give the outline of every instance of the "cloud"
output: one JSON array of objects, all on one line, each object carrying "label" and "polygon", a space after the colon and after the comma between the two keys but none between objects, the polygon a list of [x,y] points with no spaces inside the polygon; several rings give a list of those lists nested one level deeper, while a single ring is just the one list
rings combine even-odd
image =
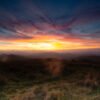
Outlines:
[{"label": "cloud", "polygon": [[[59,0],[59,2],[55,1],[55,2],[51,0],[49,3],[44,0],[46,2],[42,2],[39,0],[21,0],[17,2],[17,3],[12,0],[10,1],[13,1],[8,3],[3,2],[3,3],[0,1],[2,5],[1,4],[0,11],[0,40],[23,39],[27,40],[28,39],[34,39],[36,35],[55,35],[60,37],[66,40],[67,41],[84,42],[84,44],[91,44],[89,45],[96,43],[96,44],[100,44],[100,11],[99,2],[96,3],[94,0],[88,4],[87,1],[81,2],[75,2],[75,4],[66,0],[65,1]],[[14,6],[11,4],[14,3]]]}]

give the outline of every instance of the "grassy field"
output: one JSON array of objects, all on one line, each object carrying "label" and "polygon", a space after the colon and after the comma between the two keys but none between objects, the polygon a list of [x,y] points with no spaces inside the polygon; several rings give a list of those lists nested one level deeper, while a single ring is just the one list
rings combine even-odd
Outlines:
[{"label": "grassy field", "polygon": [[100,57],[98,56],[84,56],[72,59],[63,59],[53,58],[37,59],[24,57],[13,55],[5,55],[1,57],[0,58],[0,100],[100,100]]}]

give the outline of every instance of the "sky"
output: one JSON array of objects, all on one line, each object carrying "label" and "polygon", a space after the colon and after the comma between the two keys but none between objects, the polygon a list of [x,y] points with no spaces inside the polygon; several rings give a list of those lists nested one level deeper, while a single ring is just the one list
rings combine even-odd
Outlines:
[{"label": "sky", "polygon": [[20,51],[30,50],[45,51],[55,51],[59,50],[66,51],[66,50],[89,49],[100,48],[100,0],[0,0],[0,51],[7,51],[11,50]]}]

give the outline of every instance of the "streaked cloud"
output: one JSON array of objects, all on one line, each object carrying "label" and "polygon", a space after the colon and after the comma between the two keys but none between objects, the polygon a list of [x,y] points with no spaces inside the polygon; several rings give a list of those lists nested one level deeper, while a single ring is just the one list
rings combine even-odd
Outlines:
[{"label": "streaked cloud", "polygon": [[[93,1],[87,0],[82,1],[80,0],[42,0],[42,3],[41,0],[12,0],[8,1],[4,0],[1,0],[0,3],[0,46],[7,45],[13,45],[12,41],[13,42],[23,41],[34,41],[39,39],[45,39],[45,37],[49,36],[50,39],[51,37],[51,41],[58,39],[59,41],[58,37],[59,37],[63,40],[62,41],[77,43],[81,43],[83,45],[97,47],[99,47],[100,43],[100,1],[98,0],[91,0]],[[19,45],[22,43],[21,42],[17,44]]]}]

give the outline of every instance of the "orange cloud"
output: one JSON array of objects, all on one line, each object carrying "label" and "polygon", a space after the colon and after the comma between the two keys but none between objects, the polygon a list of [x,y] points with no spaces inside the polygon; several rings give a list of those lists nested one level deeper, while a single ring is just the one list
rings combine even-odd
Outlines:
[{"label": "orange cloud", "polygon": [[[67,50],[82,49],[98,48],[100,48],[98,41],[96,44],[96,41],[90,40],[75,39],[70,37],[71,38],[66,38],[62,36],[52,35],[35,35],[33,38],[29,39],[22,39],[6,40],[3,41],[3,40],[0,42],[8,42],[11,44],[2,44],[4,45],[0,46],[0,50],[16,50],[20,51],[27,50],[32,50],[47,51],[56,51],[65,50],[63,51]],[[92,41],[92,46],[91,44]]]}]

